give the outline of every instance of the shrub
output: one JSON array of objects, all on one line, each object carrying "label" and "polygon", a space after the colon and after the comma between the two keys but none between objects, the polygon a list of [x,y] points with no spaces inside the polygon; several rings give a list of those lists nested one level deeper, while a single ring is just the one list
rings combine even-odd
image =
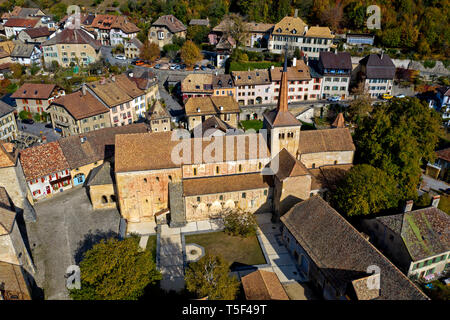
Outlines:
[{"label": "shrub", "polygon": [[26,119],[30,119],[31,117],[31,113],[27,111],[23,110],[19,112],[19,118],[22,120]]},{"label": "shrub", "polygon": [[434,68],[436,64],[436,61],[432,60],[427,60],[423,62],[424,67],[427,68]]},{"label": "shrub", "polygon": [[228,210],[223,213],[223,217],[225,229],[224,230],[228,233],[235,236],[248,237],[256,234],[257,229],[257,225],[256,220],[253,214],[249,212],[244,212],[240,210]]}]

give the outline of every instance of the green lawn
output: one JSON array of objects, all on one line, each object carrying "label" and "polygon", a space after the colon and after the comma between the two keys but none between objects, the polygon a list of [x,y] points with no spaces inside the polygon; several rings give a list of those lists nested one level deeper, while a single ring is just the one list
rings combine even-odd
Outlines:
[{"label": "green lawn", "polygon": [[152,252],[152,256],[155,262],[156,262],[156,256],[157,240],[157,236],[155,235],[151,235],[148,240],[146,250],[148,250]]},{"label": "green lawn", "polygon": [[263,121],[259,120],[244,120],[240,122],[242,128],[246,131],[250,129],[254,129],[255,131],[259,131],[263,126]]},{"label": "green lawn", "polygon": [[247,238],[243,238],[229,235],[224,232],[210,232],[212,233],[207,233],[185,236],[185,244],[194,243],[203,246],[207,254],[220,255],[232,266],[249,265],[266,264],[266,261],[258,240],[256,236],[252,236]]}]

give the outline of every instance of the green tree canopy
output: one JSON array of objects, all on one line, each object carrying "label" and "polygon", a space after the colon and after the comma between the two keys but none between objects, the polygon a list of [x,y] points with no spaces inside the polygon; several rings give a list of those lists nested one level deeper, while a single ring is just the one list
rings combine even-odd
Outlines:
[{"label": "green tree canopy", "polygon": [[420,166],[422,161],[434,161],[434,152],[440,131],[440,116],[417,98],[410,98],[398,99],[394,98],[392,101],[375,106],[372,111],[359,125],[354,134],[354,139],[357,149],[356,160],[361,163],[366,163],[383,170],[395,179],[399,185],[399,200],[415,199],[417,195],[416,189],[420,179],[421,171]]},{"label": "green tree canopy", "polygon": [[190,263],[185,276],[186,287],[188,291],[195,293],[199,298],[208,297],[209,300],[234,300],[236,296],[239,287],[239,283],[237,279],[229,276],[229,269],[228,264],[221,256],[212,256],[207,254],[196,262]]},{"label": "green tree canopy", "polygon": [[80,265],[81,277],[81,289],[72,289],[69,295],[75,300],[136,300],[143,295],[145,287],[152,284],[161,279],[161,275],[157,269],[150,250],[142,251],[139,246],[139,237],[133,236],[121,241],[113,238],[107,240],[103,240],[99,243],[94,245],[90,250],[86,252]]},{"label": "green tree canopy", "polygon": [[397,184],[394,178],[390,176],[384,171],[366,164],[362,164],[352,167],[342,181],[338,184],[335,192],[332,197],[332,201],[337,210],[350,216],[361,215],[366,215],[376,213],[386,209],[392,208],[397,206]]}]

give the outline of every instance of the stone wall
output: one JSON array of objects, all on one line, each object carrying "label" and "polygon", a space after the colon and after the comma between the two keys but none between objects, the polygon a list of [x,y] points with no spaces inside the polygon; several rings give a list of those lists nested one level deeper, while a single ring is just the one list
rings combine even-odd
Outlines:
[{"label": "stone wall", "polygon": [[89,193],[91,202],[94,210],[109,209],[116,209],[117,205],[116,195],[113,184],[109,184],[107,185],[95,185],[89,187]]},{"label": "stone wall", "polygon": [[352,164],[353,162],[354,151],[340,151],[336,152],[321,152],[315,153],[301,154],[299,160],[308,168],[317,168],[325,165],[346,164]]},{"label": "stone wall", "polygon": [[311,175],[304,175],[306,176],[289,177],[282,181],[276,178],[275,178],[274,201],[274,212],[277,217],[281,216],[289,210],[297,203],[310,197],[311,189]]},{"label": "stone wall", "polygon": [[182,168],[183,178],[207,177],[212,176],[217,176],[235,174],[248,173],[261,172],[266,165],[269,161],[269,158],[264,158],[264,159],[233,161],[227,162],[209,163],[193,165],[183,165]]},{"label": "stone wall", "polygon": [[12,167],[0,168],[0,186],[5,188],[8,194],[17,208],[22,209],[24,207],[23,203],[27,188],[26,185],[21,168],[19,160],[16,167]]}]

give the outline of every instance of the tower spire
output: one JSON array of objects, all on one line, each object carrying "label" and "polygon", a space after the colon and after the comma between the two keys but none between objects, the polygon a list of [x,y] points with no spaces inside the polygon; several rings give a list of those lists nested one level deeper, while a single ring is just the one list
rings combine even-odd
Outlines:
[{"label": "tower spire", "polygon": [[277,108],[279,112],[287,112],[288,110],[288,92],[287,71],[287,45],[285,49],[284,65],[281,77],[279,94]]}]

